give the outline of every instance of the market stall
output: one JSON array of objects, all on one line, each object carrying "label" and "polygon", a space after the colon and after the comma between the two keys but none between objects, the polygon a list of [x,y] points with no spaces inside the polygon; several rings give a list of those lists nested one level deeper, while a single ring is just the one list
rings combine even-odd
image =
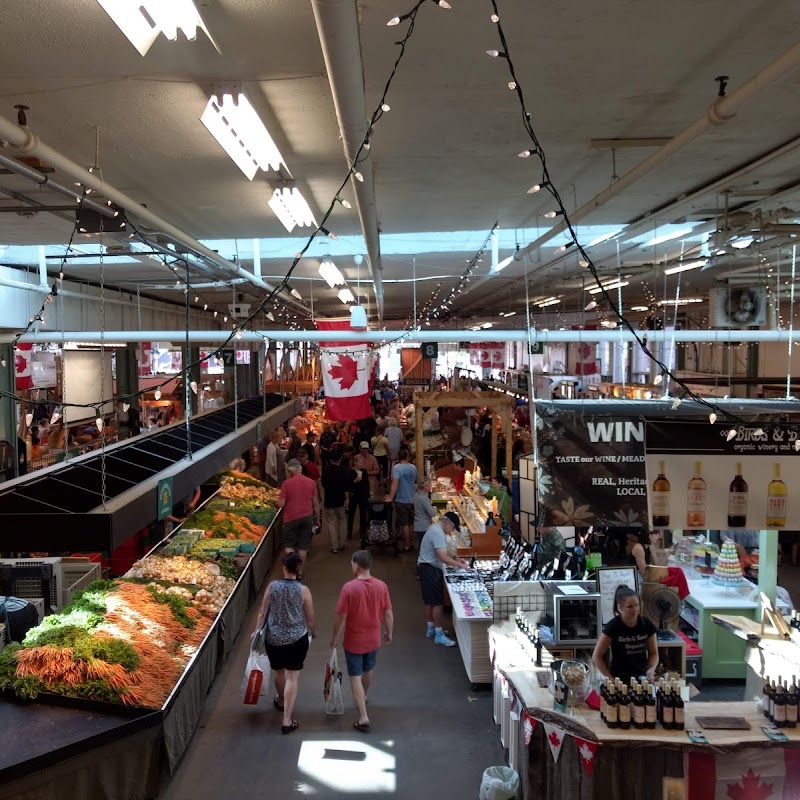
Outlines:
[{"label": "market stall", "polygon": [[[552,800],[606,800],[611,797],[645,800],[702,800],[715,796],[738,797],[797,797],[800,790],[800,729],[781,728],[786,742],[773,741],[762,727],[767,723],[760,708],[749,702],[684,702],[682,730],[668,729],[658,722],[653,728],[611,728],[601,719],[601,712],[579,702],[573,713],[553,682],[553,659],[545,648],[540,668],[519,644],[513,619],[490,629],[490,645],[495,671],[495,714],[503,743],[509,750],[509,764],[520,772],[524,799],[546,797]],[[706,742],[692,742],[688,732],[699,731]],[[779,783],[783,792],[766,794],[768,783],[771,791]],[[680,690],[688,696],[692,693],[685,686]],[[760,787],[764,794],[753,794]]]},{"label": "market stall", "polygon": [[[157,760],[162,743],[168,770],[172,773],[191,738],[206,695],[222,662],[228,655],[245,616],[281,546],[280,516],[276,514],[277,492],[243,473],[221,475],[220,490],[177,530],[132,567],[120,580],[95,582],[73,597],[70,604],[28,632],[21,644],[8,646],[0,656],[0,685],[6,702],[22,700],[58,704],[93,712],[127,717],[158,714],[160,735],[151,743],[155,750],[148,758]],[[26,748],[7,750],[0,771],[0,783],[10,776],[3,797],[19,797],[48,778],[40,769],[31,780],[16,780],[21,762],[34,761],[51,749],[46,740],[32,752]],[[125,796],[141,796],[141,786],[130,779]],[[81,797],[110,796],[98,783],[95,794],[83,792]],[[108,742],[102,736],[86,746],[105,746]],[[131,768],[122,758],[118,765],[120,774]],[[141,782],[153,777],[142,773]]]}]

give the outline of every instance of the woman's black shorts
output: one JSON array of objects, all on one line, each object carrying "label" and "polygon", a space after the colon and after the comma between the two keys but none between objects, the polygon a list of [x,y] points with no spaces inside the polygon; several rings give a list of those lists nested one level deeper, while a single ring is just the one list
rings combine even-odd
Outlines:
[{"label": "woman's black shorts", "polygon": [[265,648],[269,661],[271,669],[276,670],[282,670],[287,669],[291,671],[299,671],[303,669],[304,661],[309,648],[309,639],[307,633],[296,641],[288,645],[275,645],[265,644]]}]

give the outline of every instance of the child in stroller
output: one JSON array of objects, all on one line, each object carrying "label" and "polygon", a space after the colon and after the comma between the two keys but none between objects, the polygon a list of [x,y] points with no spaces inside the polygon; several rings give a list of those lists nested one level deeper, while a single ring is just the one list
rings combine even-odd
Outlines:
[{"label": "child in stroller", "polygon": [[392,527],[392,503],[386,502],[384,493],[379,493],[369,501],[367,508],[367,515],[368,521],[366,533],[362,538],[361,545],[362,549],[372,545],[378,545],[382,547],[390,546],[394,548],[394,554],[397,555],[398,551],[397,540]]}]

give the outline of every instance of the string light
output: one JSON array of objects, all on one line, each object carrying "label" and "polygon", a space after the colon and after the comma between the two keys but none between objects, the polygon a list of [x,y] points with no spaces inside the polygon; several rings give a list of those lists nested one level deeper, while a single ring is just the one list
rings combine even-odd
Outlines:
[{"label": "string light", "polygon": [[526,149],[518,153],[518,157],[521,158],[527,158],[531,156],[533,151]]},{"label": "string light", "polygon": [[382,103],[381,105],[381,109],[384,113],[388,112],[392,109],[391,108],[388,103]]},{"label": "string light", "polygon": [[31,413],[27,413],[25,417],[26,426],[29,427],[32,425],[33,419],[33,414]]},{"label": "string light", "polygon": [[654,385],[659,385],[662,383],[663,379],[663,374],[658,374],[660,375],[656,375],[653,381]]},{"label": "string light", "polygon": [[196,396],[198,392],[198,385],[196,381],[192,380],[189,385],[192,391]]},{"label": "string light", "polygon": [[717,414],[716,413],[712,411],[709,415],[708,419],[710,424],[712,424],[712,425],[716,422],[717,418]]},{"label": "string light", "polygon": [[102,418],[103,417],[98,416],[95,421],[95,422],[98,432],[102,432],[104,427],[104,422]]},{"label": "string light", "polygon": [[[730,429],[727,434],[725,439],[729,442],[734,439],[737,435],[737,433],[736,429]],[[796,445],[800,444],[800,440],[796,441]],[[797,448],[795,449],[800,449],[800,448],[795,447]]]},{"label": "string light", "polygon": [[362,173],[359,171],[355,171],[353,174],[356,179],[360,182],[364,182],[364,178]]},{"label": "string light", "polygon": [[352,207],[351,203],[345,199],[340,197],[337,197],[338,202],[345,208],[347,209],[351,209]]},{"label": "string light", "polygon": [[54,411],[50,419],[50,425],[55,425],[58,421],[60,417],[60,413],[56,410],[57,411]]},{"label": "string light", "polygon": [[680,398],[675,398],[673,401],[672,406],[672,410],[675,410],[681,405],[682,401]]},{"label": "string light", "polygon": [[155,392],[154,393],[154,399],[157,401],[161,399],[162,395],[160,388],[156,388]]},{"label": "string light", "polygon": [[131,406],[130,407],[130,403],[126,402],[124,402],[123,405],[123,412],[127,413],[129,410]]}]

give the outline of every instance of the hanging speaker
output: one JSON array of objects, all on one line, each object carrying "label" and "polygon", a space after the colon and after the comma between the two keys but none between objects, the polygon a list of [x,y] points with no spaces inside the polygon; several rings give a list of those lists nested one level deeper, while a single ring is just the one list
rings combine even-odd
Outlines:
[{"label": "hanging speaker", "polygon": [[79,207],[76,211],[76,222],[79,232],[83,234],[116,233],[125,231],[127,227],[127,221],[124,210],[110,205],[109,210],[113,212],[114,216],[106,216],[93,209],[85,207]]}]

